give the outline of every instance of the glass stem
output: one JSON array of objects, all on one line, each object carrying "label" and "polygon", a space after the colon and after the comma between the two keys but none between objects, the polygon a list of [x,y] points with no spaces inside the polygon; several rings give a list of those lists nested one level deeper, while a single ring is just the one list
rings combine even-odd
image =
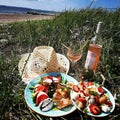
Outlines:
[{"label": "glass stem", "polygon": [[71,76],[75,76],[75,63],[71,63],[70,69],[71,68],[70,72]]}]

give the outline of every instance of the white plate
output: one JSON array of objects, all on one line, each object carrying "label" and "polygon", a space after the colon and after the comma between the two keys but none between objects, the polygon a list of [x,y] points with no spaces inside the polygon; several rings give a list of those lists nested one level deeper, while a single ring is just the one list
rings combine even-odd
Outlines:
[{"label": "white plate", "polygon": [[[101,87],[105,90],[105,92],[109,97],[109,98],[112,103],[112,110],[111,108],[110,112],[104,113],[106,112],[101,112],[101,114],[97,115],[95,115],[88,111],[86,114],[91,116],[98,117],[103,117],[107,116],[113,112],[115,108],[115,101],[112,94],[111,94],[109,90],[108,91],[105,87]],[[75,100],[74,96],[75,98],[75,93],[72,89],[71,91],[71,95],[70,93],[72,101],[76,108],[82,112],[85,113],[82,108],[81,110],[77,105],[75,101]],[[99,86],[96,82],[95,85]]]}]

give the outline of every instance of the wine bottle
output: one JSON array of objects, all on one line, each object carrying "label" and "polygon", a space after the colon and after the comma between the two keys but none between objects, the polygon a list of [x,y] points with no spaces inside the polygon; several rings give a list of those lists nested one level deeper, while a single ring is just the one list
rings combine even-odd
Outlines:
[{"label": "wine bottle", "polygon": [[95,35],[91,40],[89,46],[87,55],[85,63],[85,68],[88,69],[93,69],[91,70],[96,71],[99,60],[101,53],[102,49],[102,45],[99,43],[97,44],[99,38],[99,34],[101,27],[102,22],[98,22],[97,28],[95,34]]}]

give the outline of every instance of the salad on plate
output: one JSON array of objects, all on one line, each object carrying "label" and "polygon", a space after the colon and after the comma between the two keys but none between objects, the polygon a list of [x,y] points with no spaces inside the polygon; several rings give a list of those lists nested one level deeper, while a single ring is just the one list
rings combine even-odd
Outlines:
[{"label": "salad on plate", "polygon": [[78,81],[77,81],[72,77],[68,75],[63,73],[58,73],[55,72],[51,73],[46,73],[41,75],[36,78],[32,79],[28,84],[25,89],[25,95],[24,93],[25,99],[25,100],[28,106],[34,111],[39,114],[44,115],[42,116],[54,117],[58,117],[70,114],[71,113],[76,110],[76,107],[73,105],[70,94],[71,92],[71,90],[74,84],[78,85]]},{"label": "salad on plate", "polygon": [[49,76],[46,76],[40,79],[38,83],[34,86],[31,86],[30,89],[31,89],[33,102],[34,102],[36,106],[39,106],[40,110],[43,111],[47,111],[52,109],[53,107],[57,109],[61,109],[66,107],[72,105],[72,102],[70,98],[71,83],[66,81],[67,80],[62,79],[62,76],[58,75],[57,76],[53,76],[47,75]]},{"label": "salad on plate", "polygon": [[88,113],[86,114],[97,117],[101,117],[109,115],[114,110],[115,106],[115,102],[113,97],[111,93],[104,87],[94,82],[88,81],[89,82],[80,81],[78,85],[73,85],[73,87],[71,93],[71,98],[73,103],[78,109],[84,113]]}]

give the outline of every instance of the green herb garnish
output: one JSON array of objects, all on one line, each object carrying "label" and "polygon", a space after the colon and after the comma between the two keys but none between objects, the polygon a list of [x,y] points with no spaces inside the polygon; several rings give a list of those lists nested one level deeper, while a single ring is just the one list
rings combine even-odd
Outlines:
[{"label": "green herb garnish", "polygon": [[93,95],[98,95],[98,93],[94,91],[90,91],[90,94]]}]

